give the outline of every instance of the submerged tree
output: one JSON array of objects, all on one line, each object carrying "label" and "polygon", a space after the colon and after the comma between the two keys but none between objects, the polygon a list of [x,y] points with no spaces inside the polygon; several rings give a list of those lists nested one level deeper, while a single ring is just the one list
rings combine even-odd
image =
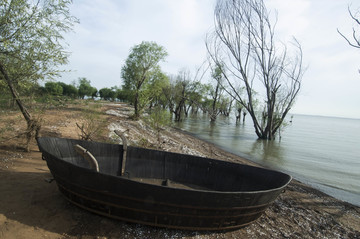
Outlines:
[{"label": "submerged tree", "polygon": [[40,129],[40,124],[37,119],[32,116],[22,101],[18,91],[18,87],[25,84],[34,83],[41,79],[52,78],[58,74],[57,66],[67,63],[68,53],[63,46],[63,34],[71,30],[73,25],[78,20],[70,15],[70,0],[45,0],[41,1],[11,0],[1,0],[0,5],[0,81],[4,81],[25,119],[27,123],[27,134],[28,144],[33,134],[37,135]]},{"label": "submerged tree", "polygon": [[[224,78],[224,88],[238,103],[242,105],[252,118],[257,136],[261,139],[274,139],[275,135],[295,101],[301,85],[301,80],[304,70],[302,66],[302,50],[300,44],[294,39],[293,46],[295,46],[290,52],[285,45],[280,44],[275,37],[275,27],[271,24],[270,15],[262,0],[218,0],[215,9],[215,31],[207,36],[206,45],[210,56],[215,65],[222,67],[222,74]],[[244,89],[245,94],[241,94],[240,89]]]},{"label": "submerged tree", "polygon": [[163,88],[162,92],[167,102],[167,107],[169,108],[170,112],[174,114],[174,120],[177,122],[181,121],[183,115],[187,116],[191,108],[195,106],[195,107],[200,106],[200,103],[203,96],[202,91],[203,91],[203,87],[199,80],[203,77],[201,70],[199,67],[195,75],[192,75],[190,71],[184,68],[180,70],[178,74],[170,77],[170,83],[167,87]]},{"label": "submerged tree", "polygon": [[123,89],[129,92],[129,97],[134,104],[135,112],[134,117],[137,118],[140,116],[140,113],[143,109],[144,105],[140,102],[144,100],[145,95],[144,94],[145,85],[149,83],[150,79],[154,77],[159,74],[160,68],[159,63],[164,60],[167,55],[165,49],[154,42],[142,42],[141,44],[137,45],[132,48],[128,57],[121,71],[121,76],[124,81]]},{"label": "submerged tree", "polygon": [[177,122],[181,121],[181,117],[184,112],[186,108],[186,101],[187,101],[191,86],[191,79],[190,72],[187,70],[183,69],[177,74],[175,82],[173,82],[174,86],[172,88],[170,93],[173,97],[174,106],[172,110],[172,113],[174,113],[175,119]]},{"label": "submerged tree", "polygon": [[210,116],[211,121],[214,122],[219,114],[221,113],[220,104],[221,98],[222,100],[224,90],[222,84],[223,86],[223,76],[221,67],[217,66],[212,72],[211,77],[215,80],[215,84],[209,84],[209,86],[208,91],[211,98],[210,102],[211,106],[209,107],[208,112]]}]

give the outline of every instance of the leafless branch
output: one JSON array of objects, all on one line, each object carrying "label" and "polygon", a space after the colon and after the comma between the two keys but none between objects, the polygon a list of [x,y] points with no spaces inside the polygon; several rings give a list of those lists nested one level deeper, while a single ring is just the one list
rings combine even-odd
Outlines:
[{"label": "leafless branch", "polygon": [[[341,33],[339,29],[337,29],[337,31],[340,35],[340,36],[344,38],[349,45],[355,48],[356,48],[360,49],[360,33],[357,33],[355,29],[356,28],[352,28],[352,38],[351,40],[343,34]],[[349,14],[352,19],[353,20],[354,20],[356,24],[360,27],[360,20],[356,18],[354,14],[352,12],[349,5],[348,10]],[[352,42],[353,41],[355,42]]]},{"label": "leafless branch", "polygon": [[[272,26],[270,14],[266,8],[263,0],[218,0],[214,13],[215,32],[207,35],[206,45],[210,58],[216,66],[223,66],[224,90],[247,110],[254,122],[255,131],[259,138],[272,139],[276,131],[291,108],[300,89],[303,72],[302,61],[302,51],[299,42],[294,38],[294,44],[298,49],[295,55],[289,54],[286,45],[281,46],[275,42],[275,24]],[[245,88],[246,95],[239,94],[239,88]]]}]

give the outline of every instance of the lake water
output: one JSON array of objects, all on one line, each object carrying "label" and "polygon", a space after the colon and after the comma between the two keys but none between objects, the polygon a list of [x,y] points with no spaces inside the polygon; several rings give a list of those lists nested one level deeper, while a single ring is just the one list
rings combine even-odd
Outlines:
[{"label": "lake water", "polygon": [[270,168],[288,173],[295,178],[337,198],[351,203],[360,206],[360,119],[351,119],[330,117],[299,115],[293,115],[293,120],[281,133],[281,141],[277,139],[273,141],[257,140],[251,119],[247,115],[245,123],[236,125],[234,117],[219,117],[215,124],[210,123],[206,114],[191,115],[177,126],[202,139],[215,144],[228,151]]}]

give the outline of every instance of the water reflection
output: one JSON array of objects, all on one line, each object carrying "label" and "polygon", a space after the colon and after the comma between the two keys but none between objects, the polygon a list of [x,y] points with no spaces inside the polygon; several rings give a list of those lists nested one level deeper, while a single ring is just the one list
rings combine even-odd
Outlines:
[{"label": "water reflection", "polygon": [[272,166],[275,164],[279,166],[281,166],[284,162],[284,151],[281,146],[281,142],[275,141],[261,140],[257,139],[252,143],[251,150],[249,154],[254,156],[263,162],[260,163],[262,164]]},{"label": "water reflection", "polygon": [[239,123],[230,117],[219,116],[216,122],[211,122],[207,114],[199,114],[197,115],[192,115],[181,122],[179,122],[177,126],[199,137],[204,140],[209,141],[218,145],[224,149],[235,154],[248,158],[250,158],[254,161],[272,168],[278,169],[284,162],[285,154],[280,141],[269,141],[257,139],[252,126],[251,122],[247,121]]},{"label": "water reflection", "polygon": [[259,140],[254,133],[251,122],[247,121],[244,123],[238,123],[230,117],[218,116],[217,121],[211,122],[207,114],[194,114],[177,124],[177,126],[205,140],[210,141],[231,152],[238,154],[242,153],[247,155],[269,166],[277,165],[284,161],[284,151],[281,145],[281,142],[275,140],[273,141]]}]

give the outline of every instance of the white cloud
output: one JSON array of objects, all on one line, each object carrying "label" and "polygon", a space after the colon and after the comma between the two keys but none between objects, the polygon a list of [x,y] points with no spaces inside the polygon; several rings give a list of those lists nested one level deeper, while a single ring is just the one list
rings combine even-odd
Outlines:
[{"label": "white cloud", "polygon": [[276,0],[272,0],[267,2],[266,3],[269,11],[274,14],[277,13],[277,20],[276,31],[286,40],[290,39],[293,36],[298,36],[303,34],[311,23],[308,14],[309,9],[311,5],[311,0],[294,0],[290,1]]}]

